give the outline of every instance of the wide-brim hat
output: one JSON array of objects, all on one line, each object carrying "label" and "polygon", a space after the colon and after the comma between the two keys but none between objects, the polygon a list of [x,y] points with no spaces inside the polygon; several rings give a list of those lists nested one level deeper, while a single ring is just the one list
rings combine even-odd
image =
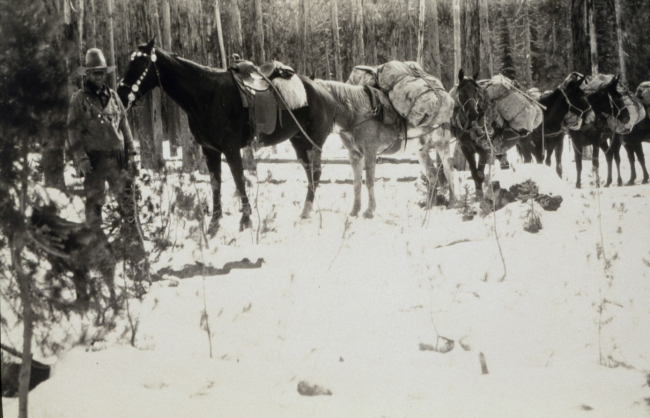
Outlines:
[{"label": "wide-brim hat", "polygon": [[99,69],[105,69],[109,74],[115,70],[115,66],[107,66],[106,60],[101,50],[97,48],[91,48],[86,52],[85,61],[85,66],[80,66],[77,70],[78,75],[85,75],[89,71]]}]

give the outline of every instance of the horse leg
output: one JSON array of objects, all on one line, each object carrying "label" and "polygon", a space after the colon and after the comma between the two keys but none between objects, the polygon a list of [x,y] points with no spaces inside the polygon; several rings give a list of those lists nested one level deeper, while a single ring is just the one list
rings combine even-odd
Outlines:
[{"label": "horse leg", "polygon": [[636,177],[635,160],[635,153],[633,145],[627,142],[626,142],[624,146],[625,147],[628,158],[630,165],[631,175],[630,180],[625,184],[629,186],[635,184]]},{"label": "horse leg", "polygon": [[596,187],[600,187],[599,166],[599,155],[600,149],[598,145],[593,145],[592,148],[592,171],[594,176],[594,180]]},{"label": "horse leg", "polygon": [[240,220],[240,232],[247,228],[251,227],[251,223],[250,216],[252,212],[251,206],[248,199],[245,188],[245,180],[243,167],[243,163],[239,149],[231,150],[224,153],[235,183],[236,188],[241,199],[242,207],[241,211],[243,216]]},{"label": "horse leg", "polygon": [[617,183],[619,187],[623,185],[623,181],[621,176],[620,163],[621,162],[620,153],[621,143],[619,135],[614,134],[611,140],[610,149],[617,168],[617,173],[618,177],[617,179]]},{"label": "horse leg", "polygon": [[[481,179],[480,192],[480,196],[483,197],[483,191],[482,186],[485,180],[485,168],[488,163],[489,155],[487,151],[483,149],[480,149],[479,153],[479,158],[477,168],[477,170]],[[477,194],[478,197],[478,191]]]},{"label": "horse leg", "polygon": [[640,141],[636,144],[635,149],[635,151],[640,164],[643,171],[643,177],[642,184],[646,184],[650,182],[650,177],[645,164],[645,157],[643,151],[643,146],[641,141]]},{"label": "horse leg", "polygon": [[612,171],[613,159],[614,157],[612,152],[606,141],[602,141],[598,146],[604,153],[606,158],[607,168],[607,178],[606,183],[604,187],[609,187],[612,182]]},{"label": "horse leg", "polygon": [[425,171],[425,175],[428,181],[429,187],[427,195],[427,201],[426,208],[429,209],[435,204],[437,191],[437,173],[434,162],[430,157],[429,152],[432,147],[431,141],[428,134],[419,139],[422,146],[418,152],[418,160]]},{"label": "horse leg", "polygon": [[456,202],[456,197],[454,179],[453,170],[451,162],[452,157],[450,149],[451,133],[449,129],[443,128],[439,128],[442,130],[440,139],[435,141],[434,143],[436,150],[442,161],[444,172],[449,188],[449,207],[453,207]]},{"label": "horse leg", "polygon": [[317,149],[311,149],[311,144],[307,143],[302,134],[298,134],[290,140],[293,146],[297,156],[301,163],[306,173],[308,181],[308,188],[305,203],[300,217],[304,219],[309,218],[313,205],[316,189],[319,183],[322,171],[321,164],[321,152]]},{"label": "horse leg", "polygon": [[561,180],[563,172],[562,162],[563,146],[564,142],[564,138],[562,138],[554,145],[553,149],[555,150],[556,167],[556,171]]},{"label": "horse leg", "polygon": [[223,215],[221,203],[221,152],[215,151],[207,148],[203,148],[204,155],[206,156],[206,162],[210,175],[210,180],[212,191],[213,200],[212,217],[207,232],[209,236],[213,237],[218,232],[219,226],[219,222]]},{"label": "horse leg", "polygon": [[366,210],[363,215],[365,219],[370,219],[374,217],[374,212],[376,208],[376,203],[374,189],[375,172],[376,162],[376,153],[377,152],[373,151],[373,155],[366,155],[365,158],[366,187],[367,187],[369,198],[368,202],[368,206]]},{"label": "horse leg", "polygon": [[582,155],[580,150],[582,147],[577,142],[572,140],[572,143],[574,151],[576,168],[577,173],[576,188],[580,189],[581,187],[581,174],[583,165],[582,160]]},{"label": "horse leg", "polygon": [[361,206],[362,177],[362,171],[363,169],[362,164],[363,160],[363,156],[357,152],[349,149],[348,151],[349,155],[349,158],[353,173],[353,179],[354,201],[352,210],[350,216],[357,217],[360,210]]},{"label": "horse leg", "polygon": [[483,178],[481,174],[478,170],[474,151],[464,145],[461,145],[461,150],[466,159],[467,160],[472,178],[475,184],[475,190],[477,197],[482,197],[482,186]]}]

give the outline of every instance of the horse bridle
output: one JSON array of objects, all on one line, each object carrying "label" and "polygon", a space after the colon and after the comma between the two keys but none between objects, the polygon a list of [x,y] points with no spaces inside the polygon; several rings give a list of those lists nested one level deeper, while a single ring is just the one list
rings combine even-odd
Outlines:
[{"label": "horse bridle", "polygon": [[[477,120],[480,119],[480,112],[479,102],[474,98],[469,98],[463,103],[461,103],[459,98],[460,94],[456,94],[454,97],[454,102],[458,104],[458,108],[462,111],[458,115],[462,115],[466,122],[459,120],[459,124],[458,128],[465,132],[471,131],[470,127],[471,121],[469,119],[468,113],[465,107],[469,102],[473,101],[476,106],[476,111],[479,116]],[[480,89],[477,85],[479,97],[481,94]]]},{"label": "horse bridle", "polygon": [[[128,104],[125,110],[126,113],[137,100],[144,96],[138,93],[141,84],[148,72],[152,63],[156,72],[158,83],[162,90],[162,85],[160,79],[160,75],[157,66],[156,67],[157,56],[155,52],[155,48],[152,48],[151,53],[149,54],[139,51],[134,51],[131,55],[130,60],[132,61],[138,57],[149,57],[149,63],[142,74],[137,79],[135,83],[130,85],[124,82],[124,78],[117,84],[128,88],[132,91],[128,95]],[[140,97],[136,97],[137,93]]]},{"label": "horse bridle", "polygon": [[577,110],[580,114],[578,115],[579,119],[583,119],[584,118],[584,114],[590,112],[588,111],[592,110],[591,104],[589,104],[587,108],[583,110],[572,104],[567,95],[565,91],[562,87],[559,87],[559,89],[562,93],[566,101],[569,106],[569,110],[570,112],[572,107],[573,108]]}]

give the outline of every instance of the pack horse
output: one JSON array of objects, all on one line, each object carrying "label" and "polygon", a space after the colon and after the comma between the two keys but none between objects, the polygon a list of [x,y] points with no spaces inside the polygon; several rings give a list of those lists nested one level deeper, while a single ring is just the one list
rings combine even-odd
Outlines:
[{"label": "pack horse", "polygon": [[[213,196],[213,213],[208,232],[211,236],[217,233],[222,215],[221,198],[221,156],[224,155],[233,176],[236,188],[241,198],[242,210],[240,229],[250,227],[251,207],[246,193],[243,166],[240,150],[251,143],[256,134],[259,146],[269,146],[290,140],[298,158],[307,173],[308,189],[301,217],[308,217],[313,205],[314,195],[321,176],[321,157],[322,147],[332,128],[336,107],[334,100],[322,87],[305,77],[291,74],[291,83],[301,89],[298,96],[306,96],[306,103],[299,103],[296,108],[284,100],[274,104],[279,123],[262,123],[267,129],[256,129],[255,123],[250,118],[252,107],[243,96],[238,81],[260,91],[268,89],[277,90],[276,80],[270,80],[275,85],[252,79],[248,73],[237,77],[231,71],[206,67],[156,48],[153,41],[141,46],[132,54],[123,78],[118,86],[118,95],[127,108],[158,86],[173,99],[187,114],[190,129],[196,141],[202,148],[210,173]],[[273,79],[272,67],[264,80]],[[269,115],[265,112],[255,108],[255,114]]]}]

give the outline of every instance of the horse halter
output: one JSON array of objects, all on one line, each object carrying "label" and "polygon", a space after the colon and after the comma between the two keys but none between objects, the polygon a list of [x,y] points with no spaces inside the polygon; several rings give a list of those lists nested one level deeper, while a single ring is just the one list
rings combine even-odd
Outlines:
[{"label": "horse halter", "polygon": [[149,57],[150,62],[135,83],[131,85],[125,83],[123,78],[119,83],[119,86],[123,86],[128,88],[132,91],[128,95],[128,99],[129,101],[125,112],[129,110],[135,101],[137,100],[136,95],[138,92],[141,84],[148,72],[152,63],[154,66],[158,80],[159,85],[162,87],[160,80],[160,75],[156,66],[157,56],[155,52],[155,48],[152,48],[151,53],[149,54],[140,51],[136,51],[131,54],[130,60],[133,61],[139,57]]},{"label": "horse halter", "polygon": [[[479,102],[474,98],[470,97],[463,103],[460,102],[460,92],[454,96],[454,100],[456,104],[457,103],[460,110],[459,115],[462,115],[466,122],[459,121],[461,126],[457,127],[466,132],[471,131],[471,122],[466,109],[465,106],[469,103],[473,101],[475,104],[475,110],[479,116],[476,120],[480,119],[480,115]],[[481,95],[480,89],[478,93],[480,97]]]},{"label": "horse halter", "polygon": [[572,104],[567,95],[565,91],[562,87],[559,87],[559,89],[562,93],[566,101],[569,106],[569,111],[573,108],[577,110],[579,113],[578,117],[579,119],[583,119],[585,114],[592,110],[591,104],[584,110],[582,110],[576,106]]},{"label": "horse halter", "polygon": [[612,111],[611,115],[615,118],[617,126],[620,122],[619,117],[624,110],[628,108],[628,105],[624,103],[624,107],[619,107],[614,100],[609,92],[607,94],[610,106],[611,111]]}]

